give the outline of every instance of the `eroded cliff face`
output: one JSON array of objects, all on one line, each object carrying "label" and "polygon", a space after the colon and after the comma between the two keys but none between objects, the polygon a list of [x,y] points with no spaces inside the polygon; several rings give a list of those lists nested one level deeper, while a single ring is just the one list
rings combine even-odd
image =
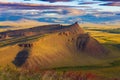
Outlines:
[{"label": "eroded cliff face", "polygon": [[[30,43],[28,43],[18,44],[18,45],[22,50],[23,51],[28,51],[27,58],[25,57],[26,55],[24,57],[25,59],[26,58],[24,62],[20,67],[22,67],[22,69],[36,70],[46,68],[51,68],[65,66],[75,66],[84,65],[97,64],[94,60],[101,62],[101,60],[94,58],[101,58],[106,56],[107,54],[107,50],[96,40],[88,34],[84,32],[84,30],[76,23],[71,25],[70,25],[63,29],[59,31],[49,34],[48,35],[38,39],[37,40]],[[17,61],[18,62],[20,62],[20,57],[21,58],[24,58],[18,56],[18,57],[15,58],[19,58]],[[21,51],[20,52],[22,55]],[[15,65],[17,66],[16,63]]]},{"label": "eroded cliff face", "polygon": [[104,47],[105,46],[103,46],[95,39],[88,34],[84,34],[80,35],[77,37],[76,44],[77,49],[81,52],[81,51],[86,53],[92,56],[101,57],[102,57],[106,56],[108,52]]}]

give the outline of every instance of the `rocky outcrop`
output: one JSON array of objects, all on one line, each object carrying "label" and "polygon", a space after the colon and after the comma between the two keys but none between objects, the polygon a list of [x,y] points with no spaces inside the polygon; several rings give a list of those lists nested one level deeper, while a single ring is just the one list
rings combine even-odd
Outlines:
[{"label": "rocky outcrop", "polygon": [[70,25],[69,31],[73,33],[74,34],[84,34],[84,30],[81,28],[77,22],[73,23],[75,24]]},{"label": "rocky outcrop", "polygon": [[7,39],[10,37],[6,34],[0,34],[0,40]]},{"label": "rocky outcrop", "polygon": [[76,45],[77,49],[81,51],[85,51],[85,49],[90,39],[90,38],[89,34],[82,34],[78,36],[76,41]]},{"label": "rocky outcrop", "polygon": [[72,32],[72,34],[84,33],[82,32],[85,32],[81,29],[83,28],[80,28],[77,22],[71,25],[66,26],[58,24],[52,25],[39,26],[31,28],[25,29],[16,30],[12,30],[4,32],[1,32],[0,35],[0,41],[2,39],[6,39],[6,35],[11,38],[13,38],[27,36],[39,35],[51,33],[59,32],[63,32],[68,31]]},{"label": "rocky outcrop", "polygon": [[31,43],[27,43],[23,44],[18,44],[19,47],[24,48],[29,48],[33,47],[33,44]]},{"label": "rocky outcrop", "polygon": [[82,34],[78,36],[76,42],[76,46],[78,50],[83,52],[87,53],[92,56],[96,56],[99,57],[104,56],[108,54],[108,52],[105,48],[104,46],[103,46],[95,39],[88,34]]}]

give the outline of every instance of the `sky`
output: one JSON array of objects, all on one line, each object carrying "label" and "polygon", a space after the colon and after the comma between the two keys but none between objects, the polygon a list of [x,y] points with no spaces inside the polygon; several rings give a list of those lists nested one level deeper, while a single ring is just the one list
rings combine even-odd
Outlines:
[{"label": "sky", "polygon": [[73,23],[77,21],[77,22],[82,23],[88,22],[95,23],[109,23],[117,21],[119,22],[120,20],[120,0],[0,0],[0,21],[18,21],[23,19],[34,20],[42,22],[59,23]]}]

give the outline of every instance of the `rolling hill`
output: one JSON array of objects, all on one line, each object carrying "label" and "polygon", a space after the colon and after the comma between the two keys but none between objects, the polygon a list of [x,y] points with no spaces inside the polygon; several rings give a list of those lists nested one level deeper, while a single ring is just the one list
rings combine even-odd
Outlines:
[{"label": "rolling hill", "polygon": [[39,26],[31,28],[25,29],[16,30],[3,32],[0,33],[0,48],[0,57],[1,55],[0,64],[1,62],[0,66],[11,65],[9,66],[14,66],[23,70],[34,70],[36,71],[40,69],[44,69],[60,67],[75,66],[93,65],[102,64],[106,62],[106,59],[109,54],[107,49],[103,46],[95,39],[92,37],[87,33],[85,33],[83,29],[79,26],[77,22],[71,25],[62,25],[58,24],[52,25]]}]

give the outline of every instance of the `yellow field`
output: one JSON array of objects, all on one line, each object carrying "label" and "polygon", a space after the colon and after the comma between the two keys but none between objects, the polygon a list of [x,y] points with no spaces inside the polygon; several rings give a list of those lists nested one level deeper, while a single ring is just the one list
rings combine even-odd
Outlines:
[{"label": "yellow field", "polygon": [[86,23],[84,24],[80,24],[80,26],[84,28],[86,27],[89,28],[84,30],[87,32],[92,36],[98,40],[99,42],[105,44],[103,43],[107,43],[110,42],[108,43],[120,44],[120,34],[110,33],[100,31],[90,30],[88,29],[99,29],[97,30],[101,29],[105,30],[104,29],[106,30],[107,29],[115,29],[120,28],[120,24],[119,23],[111,24],[96,24],[90,23]]},{"label": "yellow field", "polygon": [[90,35],[91,35],[95,38],[101,43],[105,43],[110,42],[111,43],[120,44],[120,34],[116,34],[104,32],[96,31],[91,31],[87,30],[85,31],[90,33]]}]

